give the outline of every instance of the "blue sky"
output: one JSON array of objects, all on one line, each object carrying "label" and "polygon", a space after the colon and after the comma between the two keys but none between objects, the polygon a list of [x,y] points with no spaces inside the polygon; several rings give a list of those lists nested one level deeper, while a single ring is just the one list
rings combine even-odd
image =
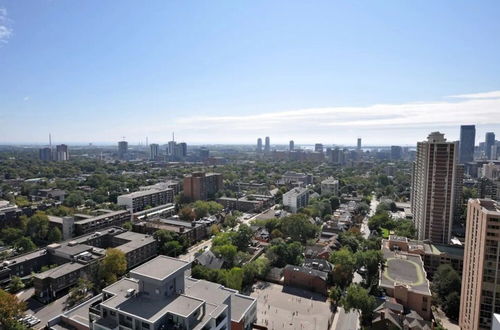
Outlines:
[{"label": "blue sky", "polygon": [[173,130],[179,139],[192,143],[254,143],[257,137],[271,136],[272,142],[285,142],[292,138],[298,143],[353,144],[358,136],[372,144],[412,144],[425,138],[430,131],[440,129],[452,139],[458,138],[458,124],[478,124],[478,140],[483,140],[486,130],[500,131],[500,2],[496,1],[218,1],[72,1],[52,0],[0,1],[0,143],[45,142],[50,131],[56,142],[115,142],[123,135],[132,143],[146,140],[162,143],[168,141]]}]

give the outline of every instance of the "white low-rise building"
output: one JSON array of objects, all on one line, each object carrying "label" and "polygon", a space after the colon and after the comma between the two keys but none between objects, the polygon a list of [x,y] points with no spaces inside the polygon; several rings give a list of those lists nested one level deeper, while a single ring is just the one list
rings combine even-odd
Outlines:
[{"label": "white low-rise building", "polygon": [[300,209],[307,206],[309,201],[309,189],[302,187],[298,187],[289,191],[283,195],[283,206],[293,213],[295,213]]}]

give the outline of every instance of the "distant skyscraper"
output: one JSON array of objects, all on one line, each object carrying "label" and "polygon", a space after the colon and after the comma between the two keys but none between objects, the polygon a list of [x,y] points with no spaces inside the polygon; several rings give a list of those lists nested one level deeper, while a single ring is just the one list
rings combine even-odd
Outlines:
[{"label": "distant skyscraper", "polygon": [[400,146],[391,146],[391,160],[400,160],[402,157],[402,147]]},{"label": "distant skyscraper", "polygon": [[357,140],[357,149],[360,150],[362,146],[362,140],[363,139],[359,138]]},{"label": "distant skyscraper", "polygon": [[202,161],[206,161],[209,157],[210,153],[209,154],[209,149],[205,147],[201,147],[199,150],[199,156]]},{"label": "distant skyscraper", "polygon": [[187,155],[187,144],[184,142],[182,142],[178,144],[178,148],[180,149],[179,153],[181,157],[186,157]]},{"label": "distant skyscraper", "polygon": [[294,142],[295,141],[291,140],[289,142],[289,150],[292,151],[294,150]]},{"label": "distant skyscraper", "polygon": [[128,142],[126,141],[119,141],[118,144],[118,155],[120,159],[125,159],[128,152]]},{"label": "distant skyscraper", "polygon": [[458,169],[458,142],[446,142],[444,135],[438,132],[433,132],[428,137],[427,141],[418,142],[416,160],[413,165],[411,193],[411,201],[413,217],[419,240],[429,240],[434,243],[449,243],[451,236],[451,229],[456,207],[457,182],[461,179],[457,173]]},{"label": "distant skyscraper", "polygon": [[263,139],[259,138],[257,140],[257,150],[256,148],[257,153],[262,153],[262,140]]},{"label": "distant skyscraper", "polygon": [[176,142],[172,140],[168,142],[167,151],[167,155],[172,156],[174,155],[175,151]]},{"label": "distant skyscraper", "polygon": [[475,125],[462,125],[460,131],[460,163],[463,164],[473,161],[474,155],[475,138],[476,132]]},{"label": "distant skyscraper", "polygon": [[270,139],[271,138],[267,137],[265,139],[265,144],[264,151],[265,153],[269,153],[271,149],[270,148]]},{"label": "distant skyscraper", "polygon": [[485,138],[485,153],[486,157],[488,160],[491,159],[491,152],[492,148],[495,144],[495,133],[493,132],[487,132]]},{"label": "distant skyscraper", "polygon": [[315,152],[323,152],[323,144],[319,143],[315,144]]},{"label": "distant skyscraper", "polygon": [[160,148],[159,144],[153,143],[151,144],[150,145],[150,158],[151,160],[155,160],[158,159],[159,155],[159,152]]},{"label": "distant skyscraper", "polygon": [[56,160],[59,161],[67,161],[69,158],[68,146],[64,144],[62,144],[56,146]]},{"label": "distant skyscraper", "polygon": [[52,159],[52,153],[50,148],[49,147],[39,148],[39,159],[43,161],[51,161]]},{"label": "distant skyscraper", "polygon": [[500,263],[498,256],[500,251],[500,238],[498,231],[500,220],[500,206],[497,202],[486,199],[470,199],[468,203],[466,224],[463,269],[459,319],[460,330],[481,330],[492,329],[491,325],[493,313],[498,312],[498,299],[500,292],[498,282]]}]

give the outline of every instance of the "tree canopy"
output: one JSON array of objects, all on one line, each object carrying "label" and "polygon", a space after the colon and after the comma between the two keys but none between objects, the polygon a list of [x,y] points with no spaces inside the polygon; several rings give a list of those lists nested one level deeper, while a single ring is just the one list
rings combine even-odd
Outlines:
[{"label": "tree canopy", "polygon": [[107,286],[117,281],[118,278],[124,274],[127,269],[127,261],[125,255],[121,250],[114,248],[108,248],[106,251],[106,255],[103,259],[100,264],[100,272],[101,278]]}]

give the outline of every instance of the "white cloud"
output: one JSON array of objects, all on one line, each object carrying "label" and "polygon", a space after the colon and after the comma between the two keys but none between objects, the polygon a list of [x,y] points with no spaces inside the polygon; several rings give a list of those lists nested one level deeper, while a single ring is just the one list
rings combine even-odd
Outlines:
[{"label": "white cloud", "polygon": [[4,8],[0,8],[0,43],[6,43],[11,36],[12,34],[12,30],[9,26],[9,20],[7,14],[7,10]]},{"label": "white cloud", "polygon": [[283,142],[291,138],[301,139],[308,143],[319,141],[334,143],[347,143],[355,140],[356,136],[368,137],[377,143],[390,144],[392,139],[391,133],[398,129],[397,139],[403,143],[412,143],[417,140],[422,139],[432,130],[439,129],[445,131],[449,130],[452,134],[451,138],[457,138],[458,126],[462,124],[474,124],[488,126],[500,125],[500,90],[486,93],[468,94],[454,98],[450,101],[395,104],[381,104],[359,107],[335,107],[315,108],[250,115],[218,116],[201,116],[181,118],[174,121],[176,131],[181,131],[198,141],[203,141],[203,136],[221,141],[230,137],[236,141],[251,141],[259,136],[268,135],[273,136],[275,141]]},{"label": "white cloud", "polygon": [[479,93],[467,94],[455,95],[449,96],[453,98],[472,99],[479,99],[496,98],[500,98],[500,91],[494,91],[490,92]]}]

